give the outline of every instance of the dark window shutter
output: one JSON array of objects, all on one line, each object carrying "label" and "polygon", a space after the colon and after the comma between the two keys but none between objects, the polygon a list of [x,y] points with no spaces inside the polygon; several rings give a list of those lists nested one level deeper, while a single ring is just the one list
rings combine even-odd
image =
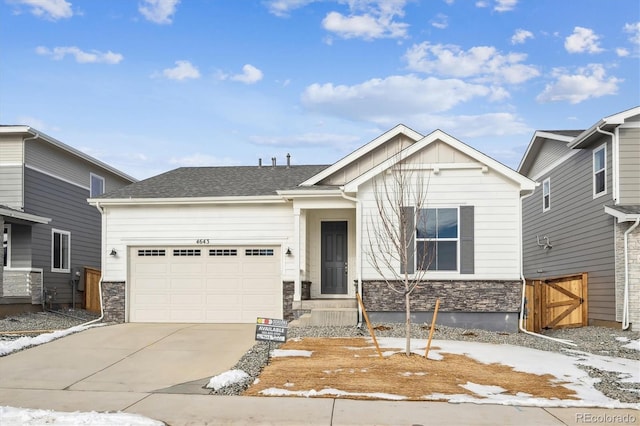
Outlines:
[{"label": "dark window shutter", "polygon": [[[407,262],[407,273],[414,274],[415,254],[414,252],[415,248],[414,240],[415,236],[415,221],[414,207],[403,207],[401,221],[404,222],[404,229],[405,241],[408,241]],[[405,265],[400,264],[400,273],[405,274]],[[403,222],[399,225],[403,227]]]},{"label": "dark window shutter", "polygon": [[473,274],[474,272],[474,206],[460,206],[460,274]]}]

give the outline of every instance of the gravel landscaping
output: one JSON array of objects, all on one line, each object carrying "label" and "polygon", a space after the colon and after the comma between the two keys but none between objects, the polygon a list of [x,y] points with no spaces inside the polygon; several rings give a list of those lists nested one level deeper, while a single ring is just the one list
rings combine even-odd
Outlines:
[{"label": "gravel landscaping", "polygon": [[[625,347],[631,341],[640,339],[640,332],[623,331],[619,329],[600,327],[587,327],[546,331],[545,335],[552,337],[571,340],[577,345],[570,346],[557,342],[523,333],[508,333],[437,326],[434,336],[434,340],[452,340],[517,345],[545,351],[553,351],[562,353],[568,350],[604,356],[625,358],[640,361],[640,350]],[[78,309],[53,312],[39,312],[0,319],[0,341],[50,331],[64,329],[84,323],[99,316],[90,312]],[[211,394],[239,395],[257,378],[268,360],[268,350],[276,349],[279,345],[258,341],[232,368],[242,370],[250,376],[245,382],[228,386],[213,392]],[[615,374],[590,367],[584,367],[590,376],[601,380],[595,387],[606,396],[627,403],[640,403],[640,385],[620,382]],[[347,327],[293,327],[288,329],[288,339],[303,337],[356,337],[369,335],[367,328]],[[404,337],[404,324],[375,324],[377,337]],[[412,324],[412,337],[423,339],[428,337],[429,327],[425,324]]]}]

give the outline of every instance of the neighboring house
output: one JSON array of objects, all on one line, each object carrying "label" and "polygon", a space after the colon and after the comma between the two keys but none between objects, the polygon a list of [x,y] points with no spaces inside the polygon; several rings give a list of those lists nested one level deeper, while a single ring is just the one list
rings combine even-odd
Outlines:
[{"label": "neighboring house", "polygon": [[72,272],[85,267],[101,269],[101,215],[87,203],[87,199],[132,183],[135,179],[31,127],[21,126],[0,126],[0,226],[3,230],[3,243],[0,252],[3,261],[0,265],[0,314],[25,310],[41,309],[45,304],[56,307],[76,303],[82,307],[81,293],[72,289],[81,284],[81,280],[72,286]]},{"label": "neighboring house", "polygon": [[606,325],[635,323],[636,329],[640,321],[640,212],[640,106],[601,119],[586,131],[536,131],[519,166],[519,172],[541,184],[532,196],[525,199],[523,206],[523,232],[524,274],[527,279],[544,280],[586,273],[588,294],[588,323],[595,325]]},{"label": "neighboring house", "polygon": [[257,317],[297,319],[316,324],[336,323],[355,324],[363,318],[356,308],[356,291],[362,295],[370,319],[377,321],[404,321],[403,295],[391,294],[367,260],[368,243],[366,218],[376,213],[372,182],[384,173],[391,173],[402,156],[402,164],[429,179],[427,208],[441,211],[453,217],[445,244],[451,251],[446,260],[426,272],[424,283],[413,294],[413,313],[415,322],[430,319],[437,297],[441,300],[438,322],[463,326],[516,331],[521,299],[520,217],[521,197],[533,191],[536,183],[439,130],[424,136],[400,124],[331,166],[307,165],[276,164],[238,167],[201,167],[176,169],[89,200],[103,215],[103,297],[106,320],[134,322],[255,322]]}]

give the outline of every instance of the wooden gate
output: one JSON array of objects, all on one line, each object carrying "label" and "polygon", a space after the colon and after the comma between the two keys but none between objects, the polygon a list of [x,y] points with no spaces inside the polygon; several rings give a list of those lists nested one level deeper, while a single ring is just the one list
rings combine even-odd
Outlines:
[{"label": "wooden gate", "polygon": [[587,273],[576,275],[538,280],[527,280],[525,295],[525,327],[527,331],[539,332],[546,329],[580,327],[586,326],[588,321],[587,284]]},{"label": "wooden gate", "polygon": [[84,270],[85,296],[85,309],[92,312],[100,313],[101,308],[100,304],[99,283],[101,275],[101,271],[96,269],[85,267]]}]

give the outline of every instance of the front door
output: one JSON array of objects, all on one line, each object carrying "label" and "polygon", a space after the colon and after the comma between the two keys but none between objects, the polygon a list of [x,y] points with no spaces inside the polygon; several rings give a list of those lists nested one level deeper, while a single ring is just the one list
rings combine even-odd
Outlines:
[{"label": "front door", "polygon": [[347,281],[347,221],[321,222],[321,293],[330,295],[348,294]]}]

